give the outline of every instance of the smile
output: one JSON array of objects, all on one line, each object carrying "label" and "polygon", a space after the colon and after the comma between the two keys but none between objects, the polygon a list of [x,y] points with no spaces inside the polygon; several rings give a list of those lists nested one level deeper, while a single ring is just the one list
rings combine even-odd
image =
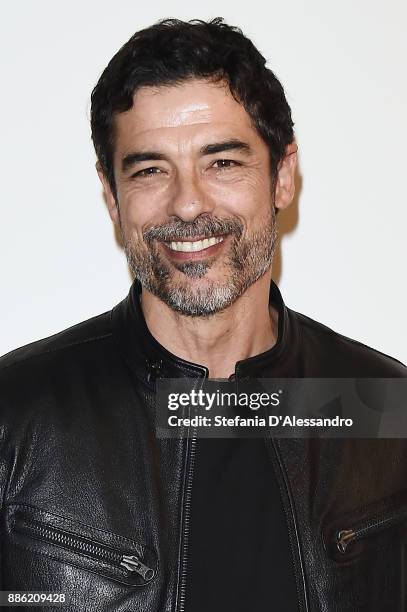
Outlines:
[{"label": "smile", "polygon": [[203,250],[213,246],[223,241],[225,237],[221,236],[216,237],[205,238],[201,240],[189,241],[177,241],[167,242],[166,245],[169,249],[173,251],[184,252],[195,252]]}]

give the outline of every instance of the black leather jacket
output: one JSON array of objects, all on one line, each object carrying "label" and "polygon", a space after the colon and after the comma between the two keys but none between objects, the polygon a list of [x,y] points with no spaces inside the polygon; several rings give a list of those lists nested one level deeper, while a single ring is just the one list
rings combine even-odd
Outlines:
[{"label": "black leather jacket", "polygon": [[[208,369],[170,355],[148,332],[139,303],[140,286],[134,282],[128,297],[110,311],[55,335],[9,353],[0,360],[1,444],[0,462],[1,522],[1,589],[64,593],[68,602],[62,609],[71,611],[158,612],[183,612],[185,605],[189,510],[195,439],[156,439],[154,427],[154,390],[157,377],[206,377]],[[400,439],[266,439],[265,443],[279,483],[288,526],[300,611],[376,612],[405,610],[405,559],[400,529],[407,516],[407,443]],[[406,368],[399,362],[343,336],[285,306],[278,288],[272,283],[269,299],[279,311],[278,341],[270,351],[237,363],[235,377],[406,377]],[[349,547],[346,532],[337,547],[335,533],[360,528]]]}]

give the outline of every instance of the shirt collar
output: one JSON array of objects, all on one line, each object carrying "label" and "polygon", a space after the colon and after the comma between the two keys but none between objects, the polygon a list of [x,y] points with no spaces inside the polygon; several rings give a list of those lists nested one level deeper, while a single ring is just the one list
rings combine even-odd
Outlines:
[{"label": "shirt collar", "polygon": [[[130,289],[128,296],[112,309],[111,315],[114,337],[129,366],[144,383],[154,389],[156,378],[178,378],[182,377],[203,378],[208,376],[208,370],[205,366],[186,361],[170,352],[158,342],[150,332],[145,321],[140,302],[141,284],[136,278]],[[234,377],[239,379],[299,376],[299,332],[295,313],[286,307],[279,289],[275,283],[271,281],[269,296],[269,303],[278,310],[278,330],[276,344],[267,351],[236,363]]]}]

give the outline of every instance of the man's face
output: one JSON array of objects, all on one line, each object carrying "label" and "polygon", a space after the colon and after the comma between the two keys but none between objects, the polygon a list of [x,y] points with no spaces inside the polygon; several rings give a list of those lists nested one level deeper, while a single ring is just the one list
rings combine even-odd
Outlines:
[{"label": "man's face", "polygon": [[113,220],[119,224],[129,265],[144,287],[177,311],[189,316],[207,316],[228,307],[270,268],[276,240],[274,205],[274,187],[271,182],[269,149],[251,124],[250,117],[224,84],[194,79],[176,86],[144,87],[136,92],[133,106],[129,111],[118,114],[115,120],[115,143],[114,164],[118,209],[108,188],[109,209]]}]

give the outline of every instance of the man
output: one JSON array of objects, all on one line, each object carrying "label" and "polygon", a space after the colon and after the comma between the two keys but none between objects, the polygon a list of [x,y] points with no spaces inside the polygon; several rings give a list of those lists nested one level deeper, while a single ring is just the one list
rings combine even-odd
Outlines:
[{"label": "man", "polygon": [[265,438],[197,439],[189,429],[186,438],[160,439],[155,434],[156,384],[161,378],[230,379],[289,377],[406,377],[406,368],[395,360],[348,338],[286,307],[270,273],[276,241],[276,214],[292,202],[297,154],[290,111],[282,87],[255,47],[241,32],[218,19],[210,22],[166,20],[134,35],[111,60],[93,91],[91,121],[99,174],[112,220],[121,232],[127,258],[135,278],[128,297],[109,312],[6,355],[1,361],[2,415],[1,487],[2,497],[2,589],[9,591],[52,591],[53,602],[64,602],[64,610],[155,611],[240,610],[312,611],[399,610],[403,604],[403,545],[399,535],[407,514],[405,463],[407,452],[404,440]]}]

